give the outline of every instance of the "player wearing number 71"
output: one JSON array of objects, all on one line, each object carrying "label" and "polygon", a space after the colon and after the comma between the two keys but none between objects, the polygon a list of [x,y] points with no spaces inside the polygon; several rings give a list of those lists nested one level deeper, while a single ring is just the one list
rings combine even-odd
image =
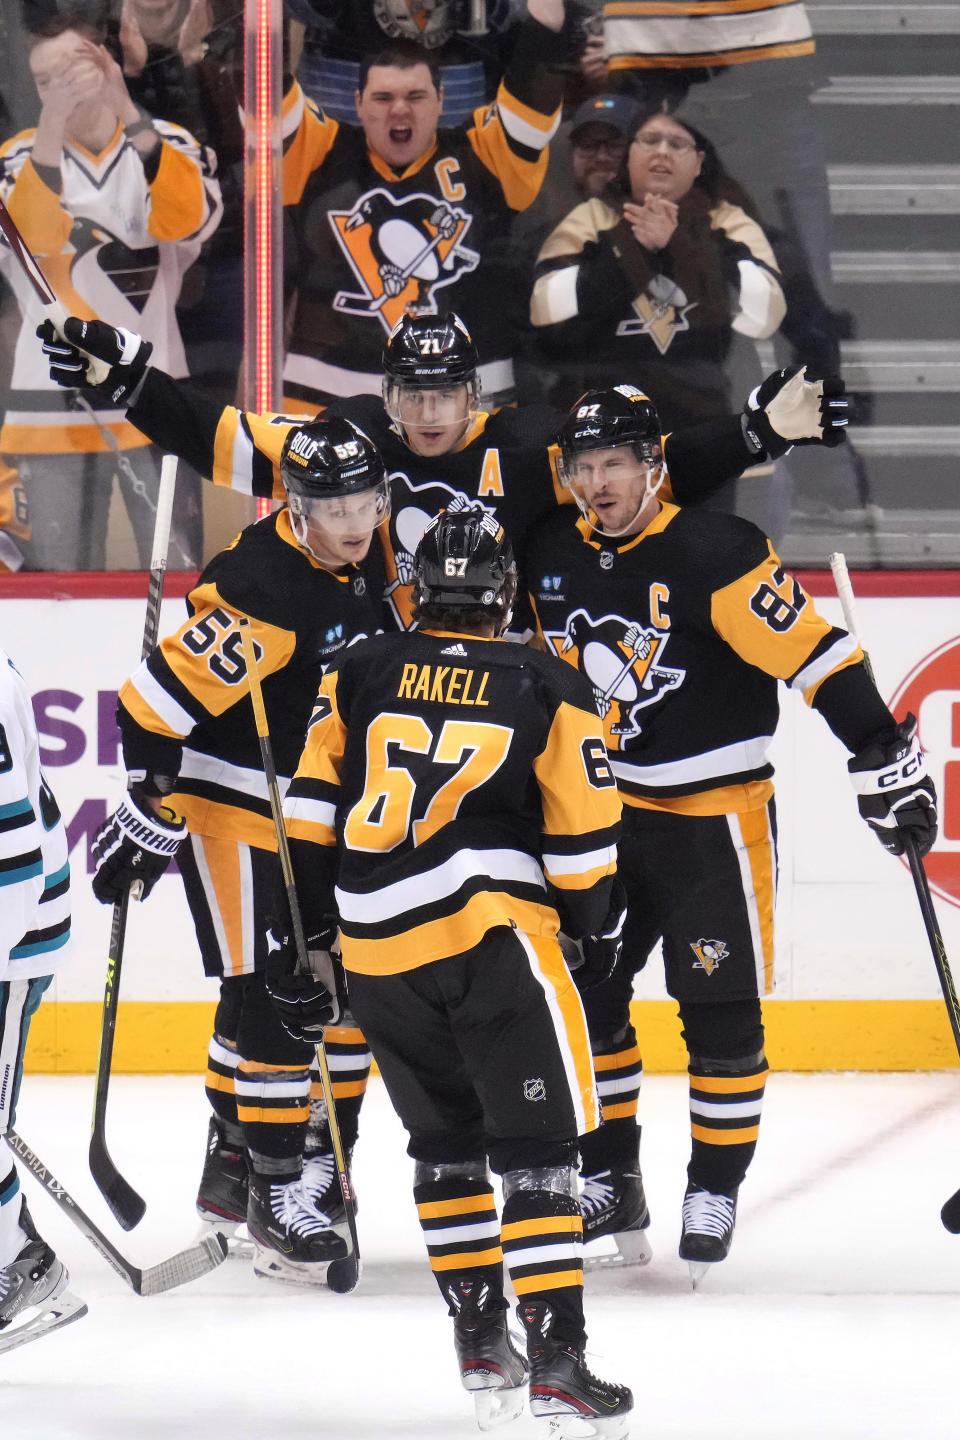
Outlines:
[{"label": "player wearing number 71", "polygon": [[564,472],[583,513],[568,508],[542,521],[529,538],[522,561],[546,646],[578,668],[593,686],[624,810],[619,872],[629,899],[623,953],[613,977],[587,994],[586,1006],[605,1124],[582,1142],[584,1225],[588,1265],[592,1240],[617,1236],[618,1259],[649,1259],[643,1233],[649,1219],[639,1172],[637,1114],[641,1061],[629,1011],[633,978],[662,937],[667,990],[677,1001],[689,1058],[692,1145],[680,1251],[697,1279],[707,1265],[725,1258],[733,1232],[737,1193],[756,1147],[766,1067],[760,999],[772,983],[776,826],[768,749],[778,721],[778,680],[801,693],[853,755],[848,765],[862,815],[888,850],[902,854],[907,830],[925,854],[936,837],[936,800],[911,715],[898,725],[866,672],[856,639],[826,621],[756,527],[732,515],[678,508],[656,495],[663,475],[659,420],[650,400],[632,385],[587,392],[569,414],[559,437]]}]

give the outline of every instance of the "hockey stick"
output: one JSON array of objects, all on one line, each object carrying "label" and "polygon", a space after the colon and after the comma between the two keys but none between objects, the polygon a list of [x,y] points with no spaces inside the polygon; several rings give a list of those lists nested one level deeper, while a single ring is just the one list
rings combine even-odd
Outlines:
[{"label": "hockey stick", "polygon": [[10,1147],[45,1191],[68,1216],[107,1262],[138,1295],[147,1296],[161,1293],[204,1275],[221,1264],[227,1255],[227,1241],[217,1232],[206,1235],[200,1243],[146,1269],[138,1269],[118,1251],[14,1129],[8,1127],[5,1138]]},{"label": "hockey stick", "polygon": [[[249,678],[250,692],[273,820],[276,832],[281,869],[292,921],[297,955],[296,974],[310,974],[307,948],[293,870],[259,675],[257,657],[248,620],[244,617],[240,622],[241,643]],[[353,1252],[345,1257],[332,1261],[327,1270],[327,1284],[338,1293],[347,1293],[356,1287],[360,1274],[360,1256],[354,1203],[333,1095],[333,1087],[323,1040],[316,1043],[316,1052],[327,1108],[327,1120]]]},{"label": "hockey stick", "polygon": [[[136,1226],[145,1214],[146,1203],[120,1173],[109,1152],[105,1136],[105,1120],[118,1006],[120,976],[130,895],[128,890],[113,906],[101,1026],[101,1037],[94,1097],[94,1108],[88,1156],[90,1171],[108,1206],[120,1225],[127,1230]],[[158,634],[177,468],[177,456],[164,455],[157,505],[147,603],[140,659],[145,659],[155,646]]]},{"label": "hockey stick", "polygon": [[[918,902],[957,1050],[960,1056],[960,1007],[952,974],[935,911],[924,867],[913,835],[904,836],[906,854]],[[862,646],[856,604],[844,555],[838,552],[831,555],[829,562],[833,573],[847,628]],[[952,1233],[960,1233],[960,1189],[942,1206],[941,1217],[944,1226]],[[874,678],[869,658],[864,650],[865,664],[870,676]]]},{"label": "hockey stick", "polygon": [[[0,229],[18,263],[53,324],[62,337],[64,323],[69,317],[69,312],[56,296],[30,250],[4,202],[0,198]],[[94,386],[101,384],[108,376],[110,368],[108,363],[90,356],[87,351],[81,351],[87,359],[85,383]]]}]

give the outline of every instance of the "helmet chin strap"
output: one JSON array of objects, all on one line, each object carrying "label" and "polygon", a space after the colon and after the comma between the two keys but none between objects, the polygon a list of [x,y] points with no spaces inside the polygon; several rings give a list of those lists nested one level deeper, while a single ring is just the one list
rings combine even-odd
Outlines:
[{"label": "helmet chin strap", "polygon": [[[658,493],[667,477],[666,467],[662,459],[654,468],[648,464],[643,493],[633,515],[625,525],[615,530],[607,529],[599,522],[599,518],[586,502],[579,507],[593,528],[608,538],[621,538],[631,533],[634,526],[647,505]],[[654,484],[653,479],[654,472],[657,478]],[[589,519],[592,514],[594,519]]]}]

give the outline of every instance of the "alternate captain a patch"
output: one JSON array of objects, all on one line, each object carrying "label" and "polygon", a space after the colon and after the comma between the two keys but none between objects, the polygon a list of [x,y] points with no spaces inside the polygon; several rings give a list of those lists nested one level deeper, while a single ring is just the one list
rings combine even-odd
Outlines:
[{"label": "alternate captain a patch", "polygon": [[692,967],[704,970],[710,976],[722,960],[728,957],[729,951],[725,942],[718,939],[702,938],[695,942],[690,942],[691,948],[697,957]]}]

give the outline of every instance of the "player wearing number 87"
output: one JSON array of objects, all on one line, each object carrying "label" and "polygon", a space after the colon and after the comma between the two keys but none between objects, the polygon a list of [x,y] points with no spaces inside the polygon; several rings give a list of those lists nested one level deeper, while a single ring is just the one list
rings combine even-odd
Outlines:
[{"label": "player wearing number 87", "polygon": [[[362,431],[343,418],[292,425],[279,461],[289,505],[247,528],[207,566],[188,598],[189,619],[160,642],[120,691],[118,714],[131,793],[104,828],[95,888],[99,898],[112,898],[108,888],[163,869],[171,850],[146,849],[147,820],[161,804],[184,818],[186,836],[177,855],[206,973],[220,980],[220,997],[209,1052],[206,1090],[212,1111],[208,1149],[197,1201],[201,1214],[222,1229],[246,1223],[257,1246],[257,1272],[309,1283],[323,1281],[329,1261],[347,1253],[336,1227],[345,1218],[322,1126],[310,1127],[313,1046],[289,1037],[266,996],[267,933],[277,860],[277,845],[246,675],[239,622],[251,623],[281,789],[294,770],[324,668],[344,649],[379,628],[383,564],[376,528],[389,509],[389,489],[380,454]],[[348,1014],[327,1031],[327,1046],[344,1145],[351,1148],[370,1061],[365,1041]],[[133,802],[143,814],[142,824],[123,821]],[[147,858],[128,864],[136,841]]]},{"label": "player wearing number 87", "polygon": [[698,1270],[725,1257],[732,1237],[737,1195],[756,1145],[766,1072],[760,998],[772,983],[776,829],[769,747],[778,719],[778,680],[799,691],[854,756],[850,764],[863,816],[892,850],[909,829],[923,852],[935,836],[935,798],[913,735],[897,725],[865,669],[856,639],[826,621],[756,527],[734,516],[676,507],[657,494],[662,473],[659,418],[645,394],[627,385],[585,394],[567,417],[560,438],[564,471],[582,512],[558,512],[535,529],[523,557],[545,643],[590,680],[603,722],[607,751],[625,808],[619,872],[629,898],[621,961],[610,980],[584,993],[605,1124],[582,1144],[586,1240],[615,1236],[621,1257],[648,1257],[640,1234],[648,1219],[639,1172],[637,1110],[641,1062],[629,1010],[633,978],[662,937],[667,990],[677,1000],[689,1059],[692,1146],[680,1253]]},{"label": "player wearing number 87", "polygon": [[[442,513],[429,524],[414,555],[414,585],[419,631],[375,639],[341,656],[324,677],[303,755],[284,804],[305,933],[319,933],[330,910],[337,910],[350,999],[410,1140],[416,1202],[433,1273],[452,1317],[462,1384],[476,1395],[480,1425],[512,1417],[523,1404],[526,1367],[507,1330],[502,1267],[507,1263],[527,1337],[531,1409],[559,1421],[587,1415],[596,1435],[623,1436],[632,1402],[628,1389],[595,1379],[584,1367],[581,1220],[574,1170],[578,1136],[597,1125],[596,1095],[583,1010],[557,938],[561,921],[568,934],[613,936],[619,911],[614,878],[620,806],[588,685],[554,657],[497,639],[509,623],[517,583],[512,554],[496,518],[474,512]],[[503,1225],[499,1223],[487,1164],[503,1178]]]}]

